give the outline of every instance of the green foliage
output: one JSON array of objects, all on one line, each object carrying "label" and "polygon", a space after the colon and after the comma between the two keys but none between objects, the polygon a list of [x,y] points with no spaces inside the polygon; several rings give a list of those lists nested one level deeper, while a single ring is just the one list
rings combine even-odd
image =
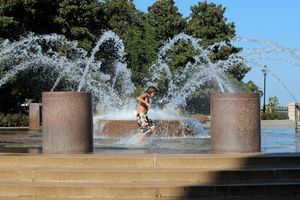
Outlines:
[{"label": "green foliage", "polygon": [[267,113],[262,113],[261,115],[261,119],[264,120],[281,120],[288,119],[288,116],[277,112],[268,113],[266,112]]},{"label": "green foliage", "polygon": [[139,11],[136,8],[133,2],[133,0],[105,0],[104,3],[105,16],[107,17],[107,22],[106,29],[112,30],[116,33],[124,40],[125,44],[127,44],[130,37],[130,33],[132,28],[136,26],[142,26],[143,22],[143,14]]},{"label": "green foliage", "polygon": [[29,119],[28,115],[20,114],[8,114],[6,115],[2,113],[0,113],[0,127],[17,127],[28,126],[29,124]]},{"label": "green foliage", "polygon": [[282,114],[278,112],[277,111],[278,105],[279,107],[279,102],[277,97],[270,97],[267,105],[266,106],[266,112],[264,113],[262,113],[261,118],[262,120],[266,120],[283,119],[288,119],[288,116]]},{"label": "green foliage", "polygon": [[183,41],[180,41],[172,48],[165,59],[168,62],[166,62],[170,67],[170,72],[171,70],[172,74],[175,74],[182,70],[188,62],[194,63],[193,55],[194,57],[198,52],[197,53],[190,42],[187,43]]},{"label": "green foliage", "polygon": [[187,33],[202,40],[202,46],[206,47],[217,42],[227,41],[235,36],[235,28],[234,23],[227,23],[227,20],[224,15],[226,8],[222,7],[222,5],[217,5],[213,3],[209,3],[205,2],[200,2],[196,5],[191,7],[192,12],[190,16],[190,20],[188,22],[186,30]]},{"label": "green foliage", "polygon": [[12,33],[16,28],[18,24],[18,22],[14,20],[14,18],[13,17],[1,16],[0,19],[0,30],[1,36],[8,37],[9,33]]},{"label": "green foliage", "polygon": [[239,81],[243,81],[242,80],[245,76],[251,69],[252,68],[248,67],[243,63],[238,63],[240,64],[236,64],[230,67],[226,72],[231,75],[236,79]]},{"label": "green foliage", "polygon": [[278,113],[262,113],[261,115],[261,119],[264,120],[272,120],[279,119],[279,117]]},{"label": "green foliage", "polygon": [[59,2],[58,12],[56,16],[55,15],[54,22],[59,25],[59,30],[68,38],[72,40],[78,40],[80,46],[88,50],[92,48],[93,44],[96,40],[98,35],[106,26],[106,18],[104,14],[104,9],[103,5],[96,0],[63,0]]},{"label": "green foliage", "polygon": [[155,37],[160,47],[167,39],[168,39],[173,37],[183,31],[185,26],[186,26],[186,20],[182,18],[182,14],[179,13],[174,1],[175,0],[157,0],[153,5],[148,8],[148,12],[146,15],[146,20],[155,30]]},{"label": "green foliage", "polygon": [[0,33],[1,37],[6,38],[10,38],[17,39],[21,35],[29,31],[41,34],[49,33],[57,31],[57,27],[54,21],[54,17],[57,12],[58,4],[59,0],[16,0],[10,1],[4,0],[0,0]]},{"label": "green foliage", "polygon": [[157,58],[157,53],[156,51],[157,45],[156,41],[154,37],[154,28],[148,24],[144,24],[146,25],[142,28],[141,28],[137,26],[131,29],[127,46],[128,58],[128,64],[130,67],[132,71],[132,80],[139,85],[140,85],[142,81],[148,74],[149,68]]},{"label": "green foliage", "polygon": [[[234,22],[228,23],[224,15],[226,8],[221,5],[217,5],[213,3],[209,3],[205,1],[206,2],[200,2],[196,5],[191,7],[192,12],[185,31],[189,34],[193,36],[201,39],[201,45],[205,48],[215,43],[224,41],[227,42],[235,36],[235,27]],[[229,43],[220,49],[217,45],[216,47],[210,56],[210,58],[213,62],[219,60],[224,60],[228,59],[231,54],[237,53],[242,49],[234,47]],[[246,73],[251,69],[243,64],[238,64],[229,69],[228,73],[232,75],[239,80],[242,80]]]},{"label": "green foliage", "polygon": [[249,80],[246,84],[242,84],[241,87],[242,87],[244,91],[253,92],[261,92],[259,88],[254,82],[250,81]]},{"label": "green foliage", "polygon": [[268,104],[266,106],[266,112],[269,113],[274,113],[276,112],[276,108],[279,106],[279,102],[277,97],[270,97],[269,100]]}]

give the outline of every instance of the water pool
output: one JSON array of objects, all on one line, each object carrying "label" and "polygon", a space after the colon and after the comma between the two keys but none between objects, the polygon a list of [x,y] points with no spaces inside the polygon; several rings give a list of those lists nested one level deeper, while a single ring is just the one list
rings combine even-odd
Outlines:
[{"label": "water pool", "polygon": [[[192,154],[199,153],[210,153],[210,143],[209,128],[208,131],[208,135],[199,137],[180,137],[166,138],[154,136],[145,142],[139,143],[136,142],[136,136],[133,135],[126,138],[119,139],[115,138],[100,138],[94,139],[94,153],[100,154],[105,153],[111,154],[116,153],[120,154],[124,153],[188,153]],[[261,149],[263,153],[276,153],[280,152],[285,153],[300,152],[300,133],[297,134],[294,129],[263,128],[261,131]],[[41,143],[42,138],[41,133],[37,133],[29,134],[25,132],[8,133],[0,132],[0,152],[39,152],[35,149],[41,149],[42,144]]]}]

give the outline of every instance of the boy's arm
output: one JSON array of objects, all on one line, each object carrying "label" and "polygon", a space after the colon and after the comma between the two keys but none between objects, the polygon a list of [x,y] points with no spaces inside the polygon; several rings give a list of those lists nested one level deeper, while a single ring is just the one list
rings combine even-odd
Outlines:
[{"label": "boy's arm", "polygon": [[144,100],[148,95],[149,94],[145,93],[137,97],[137,100],[143,103],[149,107],[150,106],[148,102]]}]

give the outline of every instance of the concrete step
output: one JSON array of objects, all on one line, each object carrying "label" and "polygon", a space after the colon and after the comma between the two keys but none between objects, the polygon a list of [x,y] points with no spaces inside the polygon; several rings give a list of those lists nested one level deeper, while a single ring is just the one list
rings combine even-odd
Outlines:
[{"label": "concrete step", "polygon": [[151,154],[141,155],[105,155],[83,154],[58,155],[52,154],[0,154],[0,199],[33,199],[117,199],[124,200],[137,199],[141,200],[156,199],[174,200],[183,199],[224,199],[228,198],[237,199],[268,199],[277,199],[300,198],[300,154],[228,154],[166,155]]},{"label": "concrete step", "polygon": [[133,169],[146,168],[177,169],[175,168],[197,169],[201,168],[205,169],[210,168],[214,169],[247,168],[263,168],[276,166],[277,167],[295,167],[299,166],[300,160],[300,156],[299,152],[294,154],[173,154],[154,154],[118,155],[110,155],[88,154],[72,154],[68,155],[48,154],[0,154],[0,167],[9,167],[20,166],[36,168],[48,166],[54,167],[87,168],[135,168]]},{"label": "concrete step", "polygon": [[[190,197],[174,197],[176,198],[171,197],[167,197],[147,198],[119,198],[117,199],[124,200],[242,200],[266,200],[266,197],[244,197],[246,196],[240,197],[241,196],[237,197],[202,197],[204,198],[198,197],[194,197],[196,198]],[[72,198],[64,197],[55,197],[51,198],[45,197],[25,197],[19,196],[21,197],[13,196],[0,196],[0,200],[75,200],[111,200],[115,198],[105,197],[80,197],[76,198],[70,197]],[[298,200],[298,199],[297,195],[296,197],[284,197],[284,200]],[[272,200],[283,200],[283,197],[278,196],[280,197],[271,197]]]},{"label": "concrete step", "polygon": [[172,198],[176,199],[185,198],[196,198],[229,197],[250,197],[264,197],[268,198],[273,197],[282,197],[283,199],[291,197],[296,197],[300,198],[300,182],[292,183],[294,182],[267,183],[269,182],[257,184],[236,184],[211,186],[177,183],[149,183],[145,184],[135,183],[118,184],[114,183],[52,183],[30,182],[26,182],[0,181],[0,196],[17,197],[36,197],[59,198],[67,197],[70,198],[101,198],[124,199],[128,198],[137,199],[145,199],[149,198],[156,199],[168,199]]},{"label": "concrete step", "polygon": [[300,153],[284,154],[279,153],[277,154],[195,154],[189,155],[179,154],[160,155],[156,156],[156,168],[166,168],[170,169],[175,168],[190,168],[188,169],[197,168],[210,168],[215,169],[219,168],[223,169],[238,168],[254,168],[279,167],[291,167],[293,166],[298,167],[300,162]]},{"label": "concrete step", "polygon": [[276,168],[254,169],[226,169],[222,170],[204,169],[138,169],[88,169],[66,168],[33,168],[35,169],[27,168],[10,168],[4,167],[0,168],[0,181],[24,181],[47,182],[89,182],[124,183],[137,182],[141,183],[154,182],[185,182],[206,184],[231,183],[246,183],[269,182],[286,181],[284,180],[295,181],[300,181],[300,165],[299,168]]},{"label": "concrete step", "polygon": [[22,154],[0,154],[0,167],[13,167],[15,166],[35,168],[52,166],[51,167],[89,168],[153,168],[153,155],[141,155],[143,156],[135,155],[105,155],[83,154]]}]

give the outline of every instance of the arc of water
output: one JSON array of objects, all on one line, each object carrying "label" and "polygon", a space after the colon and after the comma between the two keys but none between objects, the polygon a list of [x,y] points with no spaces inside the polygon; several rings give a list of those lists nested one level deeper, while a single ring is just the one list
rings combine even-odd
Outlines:
[{"label": "arc of water", "polygon": [[[115,48],[116,46],[118,50],[118,54],[120,57],[120,61],[123,61],[125,54],[124,46],[122,41],[114,32],[110,31],[107,31],[103,33],[103,34],[96,44],[91,53],[91,55],[87,61],[85,68],[83,72],[82,77],[79,84],[77,92],[78,91],[80,91],[83,85],[84,83],[85,85],[85,79],[88,72],[91,64],[95,59],[95,55],[99,50],[100,46],[105,42],[111,39],[113,39],[115,42]],[[101,64],[100,62],[100,66],[101,68]]]},{"label": "arc of water", "polygon": [[2,47],[0,52],[0,56],[1,60],[3,60],[8,64],[14,65],[14,63],[23,62],[20,64],[15,65],[10,71],[9,70],[1,80],[1,85],[8,81],[11,77],[15,75],[19,72],[33,66],[33,67],[37,67],[38,63],[42,64],[47,65],[47,60],[49,65],[53,64],[54,68],[60,68],[62,71],[62,64],[58,64],[61,62],[66,63],[66,59],[58,54],[58,53],[53,51],[51,48],[44,52],[42,46],[38,43],[45,43],[54,44],[58,41],[63,41],[66,39],[62,36],[56,35],[57,34],[37,36],[31,33],[25,38],[23,38],[19,41],[15,42],[9,42],[7,39],[3,44],[2,42]]},{"label": "arc of water", "polygon": [[31,66],[31,65],[35,63],[35,60],[32,61],[24,64],[22,63],[16,66],[17,67],[9,71],[1,78],[0,83],[0,87],[4,84],[11,78],[16,75],[19,71],[22,71],[26,69]]},{"label": "arc of water", "polygon": [[[78,47],[78,42],[74,41],[68,41],[64,36],[60,36],[55,34],[51,35],[36,35],[32,33],[29,34],[20,40],[11,42],[7,40],[0,44],[0,61],[4,63],[7,66],[12,68],[4,74],[0,81],[0,86],[7,82],[10,78],[22,71],[32,67],[32,69],[40,67],[50,67],[58,72],[58,76],[56,79],[51,91],[53,91],[62,79],[64,76],[72,85],[79,82],[80,88],[85,84],[87,91],[91,91],[96,101],[100,100],[102,104],[117,105],[122,103],[126,103],[125,99],[129,97],[134,92],[134,86],[131,80],[131,72],[124,61],[125,57],[125,49],[121,39],[116,34],[111,31],[108,31],[103,33],[96,46],[91,53],[90,57],[87,57],[87,52],[81,48]],[[117,50],[118,58],[112,71],[106,74],[100,70],[101,68],[101,61],[95,60],[95,55],[102,43],[110,39],[114,40],[113,43]]]},{"label": "arc of water", "polygon": [[[220,48],[224,46],[227,46],[226,42],[222,42],[214,44],[205,49],[202,48],[199,44],[199,40],[183,33],[181,33],[170,40],[162,47],[159,53],[156,69],[152,81],[159,80],[162,71],[166,71],[165,72],[169,81],[167,94],[165,98],[170,98],[169,101],[176,101],[176,97],[182,97],[186,98],[194,92],[200,87],[206,83],[209,79],[214,79],[221,91],[234,91],[234,87],[230,86],[230,81],[223,75],[221,75],[221,70],[211,70],[210,71],[204,70],[210,66],[222,69],[222,73],[230,67],[242,61],[241,57],[237,54],[232,55],[225,61],[219,61],[216,63],[212,63],[209,57],[211,51],[216,48]],[[180,40],[191,42],[193,46],[199,53],[193,57],[195,63],[188,62],[181,72],[175,75],[172,75],[169,67],[163,59],[167,56],[167,52]],[[205,76],[201,70],[203,70],[209,78],[204,78]],[[227,82],[227,88],[224,87],[224,82]],[[211,72],[215,72],[214,76]],[[197,77],[197,80],[193,80]]]},{"label": "arc of water", "polygon": [[35,65],[37,66],[39,65],[43,65],[48,64],[49,59],[46,57],[40,57],[37,59],[31,59],[31,61],[30,61],[16,65],[13,69],[10,70],[1,78],[0,83],[0,87],[4,84],[11,78],[13,77],[21,71],[23,71]]},{"label": "arc of water", "polygon": [[[285,83],[273,72],[268,68],[267,71],[267,73],[271,74],[277,81],[278,79],[278,81],[288,93],[292,99],[296,102],[298,102],[297,99],[292,93]],[[251,60],[249,59],[246,61],[250,63],[251,62],[255,64],[255,66],[257,66],[262,69],[265,69],[264,65],[260,63],[259,63],[255,60]]]},{"label": "arc of water", "polygon": [[[258,48],[246,49],[246,56],[244,56],[245,60],[246,60],[250,63],[255,63],[255,66],[257,66],[264,69],[264,65],[260,64],[257,60],[253,58],[249,58],[249,55],[258,56],[258,59],[266,59],[264,60],[275,61],[282,61],[293,65],[299,67],[300,65],[298,62],[295,62],[285,58],[273,58],[275,57],[270,58],[269,55],[272,53],[278,53],[282,52],[286,53],[291,57],[299,61],[300,59],[300,51],[295,49],[292,49],[285,47],[282,46],[277,43],[271,41],[263,40],[262,41],[251,38],[238,36],[237,38],[236,36],[236,41],[244,41],[257,44],[264,45],[267,47],[263,49]],[[279,82],[288,93],[293,100],[297,102],[296,98],[291,91],[283,81],[273,72],[268,68],[267,71],[270,74]]]},{"label": "arc of water", "polygon": [[287,91],[292,98],[295,102],[299,102],[298,101],[295,96],[294,96],[290,90],[286,85],[286,84],[281,81],[281,79],[279,79],[279,77],[271,71],[269,69],[268,71],[269,73],[278,80],[281,84]]},{"label": "arc of water", "polygon": [[280,61],[286,62],[295,66],[299,67],[300,65],[299,63],[291,61],[286,59],[280,58],[268,58],[268,55],[272,53],[277,53],[284,52],[288,54],[291,57],[299,61],[300,59],[300,51],[296,49],[292,49],[285,47],[282,46],[277,43],[271,41],[263,40],[262,41],[255,39],[247,37],[237,36],[233,42],[240,42],[244,41],[257,44],[264,45],[268,48],[263,49],[259,48],[244,48],[245,54],[246,56],[253,55],[258,56],[263,59],[275,60]]}]

